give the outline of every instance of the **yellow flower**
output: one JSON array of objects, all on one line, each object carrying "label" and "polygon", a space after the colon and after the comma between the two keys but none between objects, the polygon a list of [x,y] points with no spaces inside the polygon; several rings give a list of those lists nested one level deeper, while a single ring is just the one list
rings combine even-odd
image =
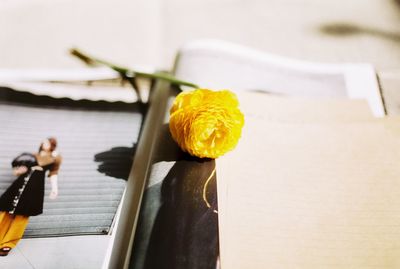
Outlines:
[{"label": "yellow flower", "polygon": [[241,135],[241,131],[244,124],[244,117],[238,107],[239,104],[235,94],[227,90],[217,91],[213,91],[205,89],[198,89],[193,91],[180,93],[176,98],[170,112],[170,122],[169,126],[173,138],[183,151],[187,152],[192,155],[202,158],[216,158],[231,150],[236,146]]}]

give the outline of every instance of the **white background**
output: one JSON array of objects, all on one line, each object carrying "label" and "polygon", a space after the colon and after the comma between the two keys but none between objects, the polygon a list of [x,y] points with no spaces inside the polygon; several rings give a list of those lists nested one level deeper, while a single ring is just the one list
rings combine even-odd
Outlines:
[{"label": "white background", "polygon": [[[220,38],[281,55],[314,61],[331,62],[372,62],[379,71],[400,70],[400,1],[396,0],[145,0],[5,0],[0,0],[0,68],[23,67],[78,67],[80,63],[68,56],[66,52],[69,47],[74,46],[125,65],[148,65],[167,68],[171,67],[175,53],[182,44],[193,39],[202,38]],[[321,33],[320,28],[334,23],[348,23],[360,30],[356,33],[342,36]]]}]

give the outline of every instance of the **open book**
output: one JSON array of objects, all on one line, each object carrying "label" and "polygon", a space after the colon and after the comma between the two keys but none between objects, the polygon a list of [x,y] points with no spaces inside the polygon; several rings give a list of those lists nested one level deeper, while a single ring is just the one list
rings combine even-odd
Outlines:
[{"label": "open book", "polygon": [[94,81],[82,83],[78,80],[64,82],[21,81],[5,80],[0,87],[0,114],[2,125],[0,132],[2,153],[0,157],[0,197],[7,192],[16,181],[10,164],[15,157],[24,152],[32,155],[36,153],[41,143],[49,137],[57,139],[57,156],[63,156],[58,175],[58,196],[54,199],[49,197],[54,188],[50,181],[44,181],[44,192],[38,195],[27,186],[22,194],[36,195],[38,200],[43,199],[43,213],[29,216],[29,222],[22,239],[7,257],[0,260],[0,268],[53,268],[60,264],[67,268],[160,268],[197,268],[215,268],[219,254],[218,235],[217,197],[215,176],[205,193],[209,207],[203,200],[203,185],[215,167],[215,160],[203,160],[194,158],[180,151],[169,135],[168,126],[168,108],[179,90],[159,80],[151,91],[149,103],[139,103],[133,90],[115,83],[101,80],[97,77]]},{"label": "open book", "polygon": [[[67,120],[56,122],[57,129],[45,124],[30,139],[22,139],[25,144],[17,145],[19,150],[33,151],[34,141],[48,135],[47,130],[54,131],[60,139],[60,153],[64,154],[65,174],[60,168],[59,201],[58,210],[47,197],[44,204],[53,215],[32,217],[35,224],[30,231],[47,246],[46,252],[40,252],[40,244],[27,237],[21,241],[21,261],[27,259],[38,268],[63,263],[66,268],[217,268],[244,268],[287,267],[338,264],[338,262],[318,263],[330,250],[342,247],[342,240],[329,246],[332,237],[320,238],[330,232],[340,233],[350,241],[345,242],[346,250],[353,250],[370,237],[385,235],[378,230],[395,224],[390,217],[396,204],[383,210],[396,197],[389,195],[387,200],[373,204],[373,199],[382,197],[389,188],[389,183],[374,189],[374,178],[365,178],[369,185],[361,185],[362,177],[352,183],[344,177],[337,183],[326,180],[337,172],[355,168],[351,175],[362,170],[355,166],[359,162],[346,163],[336,149],[343,150],[343,158],[352,156],[354,147],[357,158],[366,156],[354,139],[373,128],[371,135],[375,138],[386,130],[392,137],[385,147],[389,149],[395,140],[396,129],[391,127],[387,130],[386,120],[373,119],[371,103],[364,100],[291,98],[251,92],[239,92],[238,97],[246,117],[246,125],[238,148],[217,161],[196,159],[182,152],[173,141],[168,130],[169,109],[179,89],[159,80],[150,91],[149,103],[142,105],[137,104],[134,93],[122,88],[96,91],[94,85],[90,86],[17,82],[8,82],[1,104],[29,108],[28,114],[45,110],[44,117],[66,114],[77,123]],[[340,222],[338,217],[347,210],[364,213],[359,218],[367,217],[370,207],[380,212],[384,226],[374,226],[378,222],[360,223],[350,217]],[[365,163],[371,165],[376,161],[385,161],[384,153],[374,143],[374,159]],[[79,199],[76,206],[86,203],[85,213],[76,208],[66,215],[62,211],[74,203],[73,199]],[[204,193],[204,184],[217,163],[217,177],[213,176]],[[77,233],[68,225],[79,223],[89,231]],[[11,179],[9,170],[0,181],[4,190]],[[53,236],[60,242],[66,239],[66,248],[62,249],[47,236]],[[89,182],[96,184],[101,180],[101,192],[90,190]],[[363,199],[352,200],[352,191],[361,196],[371,189]],[[292,257],[318,258],[291,263]],[[303,176],[306,187],[289,176]],[[279,179],[266,186],[266,176]],[[6,144],[17,144],[13,133]],[[70,216],[78,212],[88,221],[82,224],[78,215]],[[301,242],[292,246],[285,253],[286,243]],[[96,202],[105,200],[111,203],[97,207]],[[0,265],[10,266],[10,260],[0,260]],[[48,228],[55,224],[59,225],[50,235]],[[357,139],[365,147],[370,140]],[[330,167],[327,158],[335,160],[335,166]],[[87,145],[98,139],[97,148]],[[327,247],[322,254],[316,252],[321,247]],[[101,228],[95,223],[96,219],[105,225]],[[87,160],[86,165],[81,165],[79,158]],[[335,209],[337,198],[344,198]],[[377,97],[379,93],[375,87],[372,96]],[[97,240],[86,240],[88,236],[96,236]],[[12,156],[1,155],[5,162]],[[330,220],[337,220],[333,230]],[[59,216],[71,222],[58,221]],[[327,223],[318,226],[320,218]],[[377,111],[382,111],[383,106],[380,102]],[[358,237],[357,229],[364,228]],[[121,159],[126,166],[119,167]],[[342,264],[352,264],[343,259]],[[365,253],[360,250],[361,260]],[[34,258],[41,255],[45,260]],[[319,161],[315,166],[313,157]],[[106,212],[95,212],[107,208]],[[9,169],[6,163],[2,169]],[[385,162],[386,169],[391,163]],[[48,232],[40,235],[37,231]],[[61,146],[69,144],[71,148]],[[353,245],[351,239],[357,239]],[[270,240],[272,245],[265,244]]]}]

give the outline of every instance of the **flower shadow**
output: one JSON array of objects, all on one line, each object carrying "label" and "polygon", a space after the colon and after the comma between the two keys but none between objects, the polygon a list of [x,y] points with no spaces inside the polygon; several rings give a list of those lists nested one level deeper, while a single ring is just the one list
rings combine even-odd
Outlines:
[{"label": "flower shadow", "polygon": [[[177,269],[194,268],[215,269],[218,253],[218,215],[215,213],[217,209],[217,191],[216,176],[212,174],[215,167],[215,159],[202,159],[194,157],[182,152],[172,139],[166,123],[157,142],[162,146],[157,149],[152,164],[169,163],[173,164],[166,169],[166,174],[152,184],[148,185],[144,194],[134,244],[136,248],[131,258],[131,268],[143,268],[147,269],[158,268],[173,268]],[[203,193],[206,180],[211,176],[205,195],[210,206],[208,207],[203,199]]]}]

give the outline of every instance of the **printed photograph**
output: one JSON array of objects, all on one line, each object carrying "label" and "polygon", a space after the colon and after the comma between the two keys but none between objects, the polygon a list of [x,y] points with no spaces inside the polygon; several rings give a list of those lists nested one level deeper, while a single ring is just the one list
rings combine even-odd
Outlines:
[{"label": "printed photograph", "polygon": [[116,216],[130,171],[144,116],[144,107],[136,103],[78,100],[37,95],[3,87],[0,90],[0,149],[0,255],[5,256],[20,249],[38,264],[42,261],[43,269],[48,265],[68,261],[70,268],[100,268],[107,250]]}]

